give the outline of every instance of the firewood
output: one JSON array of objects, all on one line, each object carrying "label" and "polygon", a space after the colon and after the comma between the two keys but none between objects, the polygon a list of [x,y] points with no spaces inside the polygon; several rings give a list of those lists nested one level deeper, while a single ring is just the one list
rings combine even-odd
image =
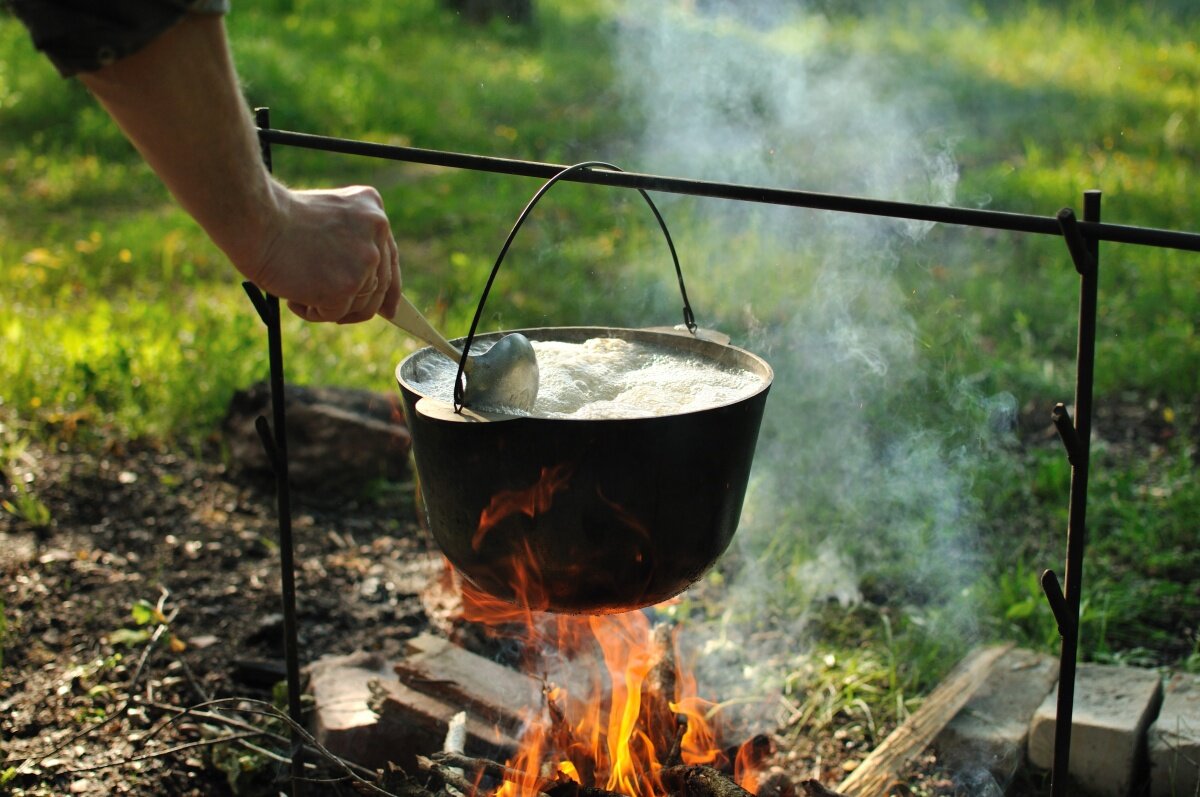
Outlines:
[{"label": "firewood", "polygon": [[816,780],[804,780],[799,785],[806,797],[845,797],[840,793],[826,787]]},{"label": "firewood", "polygon": [[641,702],[642,726],[652,739],[672,739],[673,743],[663,762],[664,766],[675,766],[682,763],[680,751],[683,733],[686,729],[686,723],[670,709],[670,703],[676,699],[677,671],[673,627],[662,623],[653,628],[651,640],[655,653],[655,661],[644,679],[641,690]]},{"label": "firewood", "polygon": [[475,716],[498,725],[511,735],[518,733],[530,711],[541,707],[541,684],[535,679],[470,652],[441,637],[427,634],[405,642],[410,653],[393,667],[401,682],[412,689],[437,699],[467,708]]},{"label": "firewood", "polygon": [[643,693],[649,692],[660,696],[667,700],[675,700],[677,672],[673,627],[666,624],[658,624],[653,628],[651,641],[656,654],[656,662],[647,673],[643,687]]},{"label": "firewood", "polygon": [[[381,679],[372,684],[372,695],[367,705],[379,716],[373,733],[388,743],[392,760],[407,768],[414,764],[413,754],[422,751],[433,751],[442,747],[452,720],[461,710],[461,706],[435,698],[408,687],[396,680]],[[465,748],[468,754],[507,757],[517,750],[517,741],[503,732],[493,720],[477,716],[468,711],[466,722]]]},{"label": "firewood", "polygon": [[760,797],[797,797],[798,792],[795,782],[782,768],[772,767],[766,772],[760,774],[756,794]]},{"label": "firewood", "polygon": [[736,784],[733,780],[711,767],[699,765],[687,765],[664,768],[660,773],[663,784],[679,797],[751,797],[749,792]]},{"label": "firewood", "polygon": [[571,780],[564,780],[546,791],[547,797],[627,797],[624,795],[596,787],[583,786]]},{"label": "firewood", "polygon": [[884,793],[912,758],[921,752],[970,699],[987,677],[992,667],[1013,645],[1009,644],[983,648],[977,648],[969,653],[928,697],[918,710],[888,736],[837,788],[846,797],[871,797]]},{"label": "firewood", "polygon": [[[526,779],[526,773],[491,760],[446,752],[430,755],[432,762],[449,767],[460,769],[474,778],[485,776],[494,780],[521,783]],[[544,791],[558,784],[556,780],[545,780],[534,785],[537,791]]]},{"label": "firewood", "polygon": [[472,797],[477,791],[475,784],[451,767],[440,764],[424,756],[416,755],[416,761],[419,768],[467,797]]}]

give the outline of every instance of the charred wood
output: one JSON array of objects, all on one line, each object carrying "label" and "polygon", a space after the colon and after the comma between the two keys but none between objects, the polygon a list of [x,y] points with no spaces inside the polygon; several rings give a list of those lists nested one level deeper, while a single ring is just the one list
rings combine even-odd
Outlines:
[{"label": "charred wood", "polygon": [[777,767],[772,767],[767,772],[760,775],[758,787],[756,791],[757,797],[797,797],[798,793],[796,785],[792,778],[783,770]]},{"label": "charred wood", "polygon": [[[471,757],[464,755],[444,752],[433,754],[430,758],[432,763],[462,770],[469,775],[469,779],[477,781],[484,776],[496,781],[506,781],[519,784],[527,781],[527,774],[514,768],[486,759]],[[547,792],[549,787],[557,786],[560,781],[544,780],[535,784],[535,789],[540,792]]]},{"label": "charred wood", "polygon": [[672,711],[670,703],[676,700],[677,682],[677,665],[673,628],[665,623],[654,627],[651,638],[655,659],[643,682],[641,690],[642,725],[652,739],[673,739],[672,746],[663,762],[665,766],[675,766],[681,764],[680,752],[683,734],[686,729],[686,721]]},{"label": "charred wood", "polygon": [[416,758],[418,768],[432,776],[433,780],[432,784],[437,790],[444,786],[448,786],[467,797],[471,797],[479,791],[477,787],[478,780],[473,781],[456,771],[454,767],[439,763],[419,754]]},{"label": "charred wood", "polygon": [[664,768],[660,773],[663,784],[674,794],[680,797],[750,797],[750,793],[729,778],[712,767],[696,765],[689,765]]},{"label": "charred wood", "polygon": [[799,784],[803,795],[806,797],[845,797],[842,794],[826,787],[816,780],[805,780]]},{"label": "charred wood", "polygon": [[548,797],[627,797],[621,794],[596,787],[583,786],[571,780],[565,780],[556,784],[545,792]]}]

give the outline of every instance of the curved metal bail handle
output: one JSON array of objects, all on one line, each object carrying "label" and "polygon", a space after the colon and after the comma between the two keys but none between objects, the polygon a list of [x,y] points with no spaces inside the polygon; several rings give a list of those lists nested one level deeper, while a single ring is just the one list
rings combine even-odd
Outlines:
[{"label": "curved metal bail handle", "polygon": [[[519,215],[502,247],[486,282],[464,343],[455,379],[453,392],[455,412],[461,412],[464,405],[465,386],[463,378],[468,357],[486,301],[501,265],[517,233],[533,208],[549,189],[557,182],[572,173],[595,167],[600,167],[619,172],[623,170],[611,164],[599,161],[586,161],[567,167],[546,181],[532,197]],[[672,238],[661,214],[645,190],[638,188],[639,192],[650,207],[664,235],[672,258],[683,303],[682,311],[685,325],[691,334],[695,334],[697,327],[687,294],[679,258]]]}]

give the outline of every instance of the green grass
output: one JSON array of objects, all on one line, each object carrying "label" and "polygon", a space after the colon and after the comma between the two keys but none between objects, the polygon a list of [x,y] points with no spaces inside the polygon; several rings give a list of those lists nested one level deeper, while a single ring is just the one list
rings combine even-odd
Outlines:
[{"label": "green grass", "polygon": [[[769,581],[746,615],[808,612],[816,657],[794,666],[794,680],[837,695],[801,713],[868,711],[875,723],[897,719],[973,640],[1003,638],[1054,651],[1058,637],[1037,580],[1043,568],[1062,569],[1070,470],[1047,421],[1054,402],[1072,400],[1078,279],[1060,239],[943,228],[912,241],[868,225],[825,238],[835,222],[730,206],[663,197],[702,323],[722,328],[775,363],[778,374],[744,526],[747,545],[729,561],[766,563]],[[265,338],[230,266],[180,211],[78,84],[60,80],[11,19],[0,17],[0,408],[9,427],[42,442],[149,436],[194,445],[211,433],[233,391],[265,375]],[[934,16],[862,0],[772,31],[688,17],[697,37],[739,36],[775,58],[803,61],[817,87],[860,60],[872,63],[872,97],[845,97],[846,104],[902,98],[926,118],[922,143],[952,142],[959,175],[956,204],[1049,215],[1101,187],[1106,221],[1187,230],[1200,218],[1200,196],[1191,188],[1200,122],[1200,18],[1185,5],[978,3]],[[637,25],[613,3],[541,0],[534,27],[466,26],[432,0],[335,8],[326,0],[238,5],[227,20],[249,101],[270,106],[275,127],[386,142],[559,162],[596,158],[655,172],[673,164],[640,161],[639,139],[651,113],[625,98],[614,35]],[[1133,408],[1097,422],[1082,642],[1085,657],[1195,668],[1199,666],[1196,442],[1200,419],[1200,259],[1194,254],[1106,244],[1102,253],[1097,405]],[[617,191],[563,184],[541,203],[511,252],[488,308],[487,326],[675,323],[679,308],[665,247],[640,199]],[[536,182],[276,148],[276,171],[289,183],[312,186],[358,181],[380,186],[401,248],[407,291],[451,335],[464,333],[486,271]],[[392,389],[391,368],[414,344],[381,323],[330,329],[287,319],[284,330],[289,380]],[[856,193],[859,175],[835,159],[815,158],[770,109],[766,94],[752,110],[764,126],[778,124],[779,160],[801,164],[800,187]],[[829,608],[811,567],[833,543],[861,601],[855,610]],[[856,236],[883,240],[879,262],[838,261],[824,252]],[[855,349],[845,331],[884,335]],[[1123,443],[1124,426],[1156,432]],[[772,235],[797,226],[792,240]]]}]

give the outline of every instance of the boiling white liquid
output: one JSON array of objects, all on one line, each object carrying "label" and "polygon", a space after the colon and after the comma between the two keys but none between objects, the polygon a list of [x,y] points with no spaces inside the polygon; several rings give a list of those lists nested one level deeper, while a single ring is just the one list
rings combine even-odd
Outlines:
[{"label": "boiling white liquid", "polygon": [[[549,418],[610,419],[649,417],[683,413],[735,402],[756,392],[763,384],[761,377],[747,370],[724,368],[710,361],[637,342],[614,338],[594,338],[582,343],[532,341],[539,368],[540,380],[537,400],[530,415]],[[413,385],[420,393],[450,402],[457,364],[441,356],[429,356],[416,363]]]}]

